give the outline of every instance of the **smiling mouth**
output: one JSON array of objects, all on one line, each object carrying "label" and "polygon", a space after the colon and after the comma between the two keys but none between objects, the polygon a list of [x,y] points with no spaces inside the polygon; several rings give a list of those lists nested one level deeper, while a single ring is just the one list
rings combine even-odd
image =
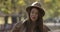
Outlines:
[{"label": "smiling mouth", "polygon": [[34,19],[35,19],[35,17],[31,17]]}]

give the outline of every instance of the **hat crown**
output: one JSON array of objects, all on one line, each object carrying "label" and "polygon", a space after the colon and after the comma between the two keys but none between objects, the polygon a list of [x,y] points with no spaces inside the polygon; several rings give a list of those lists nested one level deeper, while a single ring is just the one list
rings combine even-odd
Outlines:
[{"label": "hat crown", "polygon": [[30,9],[35,7],[35,8],[39,9],[39,14],[40,12],[41,16],[44,16],[45,14],[44,10],[42,8],[40,3],[38,2],[33,2],[35,3],[31,3],[33,4],[28,7],[27,6],[26,10],[29,14],[31,10]]},{"label": "hat crown", "polygon": [[34,4],[33,2],[31,6],[35,6],[41,8],[41,4],[38,2],[34,2]]}]

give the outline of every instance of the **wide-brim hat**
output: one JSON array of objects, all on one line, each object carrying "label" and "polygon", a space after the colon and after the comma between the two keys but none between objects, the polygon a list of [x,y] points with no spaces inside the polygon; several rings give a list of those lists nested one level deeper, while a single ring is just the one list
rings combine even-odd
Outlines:
[{"label": "wide-brim hat", "polygon": [[36,2],[34,3],[30,6],[27,7],[26,10],[29,14],[32,8],[37,8],[39,13],[42,15],[40,16],[44,16],[45,15],[45,11],[42,9],[40,4]]}]

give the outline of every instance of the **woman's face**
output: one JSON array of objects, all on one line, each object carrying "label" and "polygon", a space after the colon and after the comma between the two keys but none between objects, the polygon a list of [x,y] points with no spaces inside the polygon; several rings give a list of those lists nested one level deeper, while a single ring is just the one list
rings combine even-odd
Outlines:
[{"label": "woman's face", "polygon": [[30,13],[30,17],[32,21],[36,21],[38,17],[38,10],[36,8],[32,8]]}]

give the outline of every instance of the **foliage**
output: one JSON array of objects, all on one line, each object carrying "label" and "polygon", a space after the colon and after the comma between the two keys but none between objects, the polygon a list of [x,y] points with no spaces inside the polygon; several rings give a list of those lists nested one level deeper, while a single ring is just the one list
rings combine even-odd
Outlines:
[{"label": "foliage", "polygon": [[[42,5],[45,10],[46,14],[44,17],[44,19],[47,19],[51,17],[58,17],[60,14],[60,0],[0,0],[0,11],[2,11],[6,14],[15,14],[15,13],[19,14],[21,12],[24,12],[27,6],[31,5],[33,2],[38,1],[40,2],[44,5]],[[41,2],[41,1],[42,1],[43,2]],[[23,14],[24,14],[25,13],[23,13]]]}]

